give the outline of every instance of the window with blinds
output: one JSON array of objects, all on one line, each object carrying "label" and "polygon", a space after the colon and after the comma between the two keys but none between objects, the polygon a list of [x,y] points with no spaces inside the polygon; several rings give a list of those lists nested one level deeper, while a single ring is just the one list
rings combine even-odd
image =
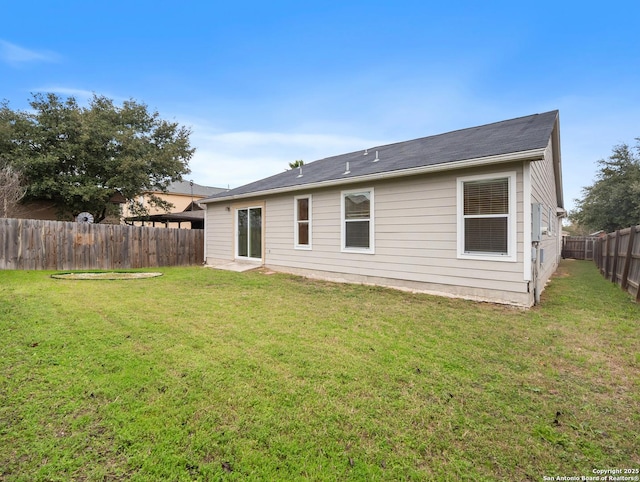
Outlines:
[{"label": "window with blinds", "polygon": [[515,224],[512,219],[515,215],[515,172],[511,172],[495,175],[483,175],[458,178],[458,255],[463,258],[486,259],[492,259],[510,261],[516,261],[515,246]]},{"label": "window with blinds", "polygon": [[342,226],[343,250],[348,251],[356,251],[369,253],[373,253],[373,190],[365,190],[356,192],[342,192]]},{"label": "window with blinds", "polygon": [[311,196],[298,196],[294,198],[295,206],[295,226],[294,231],[295,243],[295,247],[301,249],[311,249],[311,203],[312,201]]},{"label": "window with blinds", "polygon": [[504,255],[508,254],[508,229],[509,207],[509,178],[495,179],[464,182],[464,251],[468,253],[476,252],[493,253]]}]

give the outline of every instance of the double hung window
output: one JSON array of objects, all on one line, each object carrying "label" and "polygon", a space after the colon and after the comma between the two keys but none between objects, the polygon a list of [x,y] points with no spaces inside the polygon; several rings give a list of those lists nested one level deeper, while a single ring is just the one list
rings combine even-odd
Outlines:
[{"label": "double hung window", "polygon": [[310,196],[297,196],[294,198],[295,222],[294,230],[295,246],[296,249],[312,249],[312,197]]},{"label": "double hung window", "polygon": [[458,179],[458,258],[486,259],[516,261],[515,246],[516,235],[515,216],[515,172],[497,174],[465,177]]},{"label": "double hung window", "polygon": [[342,251],[348,251],[359,252],[371,254],[374,253],[374,192],[372,188],[355,191],[346,191],[342,192],[341,200],[342,222]]}]

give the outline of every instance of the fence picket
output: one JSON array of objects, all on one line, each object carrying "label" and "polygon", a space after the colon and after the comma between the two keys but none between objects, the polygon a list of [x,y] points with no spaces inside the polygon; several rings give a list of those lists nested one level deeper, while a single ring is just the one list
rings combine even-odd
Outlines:
[{"label": "fence picket", "polygon": [[629,274],[629,270],[631,265],[635,234],[635,228],[631,227],[629,230],[627,246],[622,274],[621,279],[621,287],[623,290],[627,290],[629,286],[628,280]]},{"label": "fence picket", "polygon": [[204,235],[202,230],[185,230],[181,229],[91,224],[52,221],[0,218],[0,269],[36,269],[59,270],[110,269],[140,268],[178,265],[199,264],[203,262],[204,244]]},{"label": "fence picket", "polygon": [[563,238],[562,255],[565,258],[588,260],[594,259],[594,253],[595,241],[599,238],[588,236],[566,236]]},{"label": "fence picket", "polygon": [[[602,275],[606,278],[620,285],[622,289],[635,296],[636,301],[640,303],[640,234],[640,225],[631,228],[610,233],[597,241],[596,246],[594,259]],[[621,274],[618,274],[618,260],[624,256],[624,263]],[[613,254],[611,251],[613,246],[615,246]],[[623,246],[626,240],[627,245]],[[628,236],[628,239],[622,239]]]},{"label": "fence picket", "polygon": [[617,283],[617,272],[619,256],[620,239],[621,237],[619,229],[613,233],[614,237],[614,248],[612,265],[611,274],[611,279],[612,283]]}]

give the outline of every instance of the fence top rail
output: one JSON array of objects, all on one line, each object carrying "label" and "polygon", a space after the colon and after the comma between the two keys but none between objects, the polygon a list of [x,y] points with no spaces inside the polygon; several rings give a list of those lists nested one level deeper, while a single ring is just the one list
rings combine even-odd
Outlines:
[{"label": "fence top rail", "polygon": [[142,268],[147,267],[201,264],[204,259],[204,230],[145,227],[105,224],[89,224],[61,221],[0,218],[0,269],[44,269],[61,270]]},{"label": "fence top rail", "polygon": [[[79,223],[75,221],[65,221],[21,218],[5,218],[0,216],[0,220],[5,220],[8,222],[17,222],[28,225],[41,225],[64,226],[68,227],[73,226],[80,226],[87,227],[87,229],[99,229],[116,228],[136,230],[147,230],[170,231],[190,231],[190,229],[177,228],[173,227],[138,226],[125,224],[97,223]],[[199,231],[194,229],[193,231]]]}]

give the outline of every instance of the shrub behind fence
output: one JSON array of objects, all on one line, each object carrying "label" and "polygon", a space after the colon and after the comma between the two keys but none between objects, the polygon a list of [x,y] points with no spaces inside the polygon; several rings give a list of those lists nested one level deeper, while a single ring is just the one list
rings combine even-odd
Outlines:
[{"label": "shrub behind fence", "polygon": [[204,230],[197,230],[92,224],[40,220],[0,218],[0,269],[69,270],[103,269],[107,270],[201,264],[204,259]]},{"label": "shrub behind fence", "polygon": [[615,283],[619,284],[621,288],[636,296],[636,301],[640,301],[640,225],[610,233],[596,242],[594,253],[594,260],[603,276]]}]

